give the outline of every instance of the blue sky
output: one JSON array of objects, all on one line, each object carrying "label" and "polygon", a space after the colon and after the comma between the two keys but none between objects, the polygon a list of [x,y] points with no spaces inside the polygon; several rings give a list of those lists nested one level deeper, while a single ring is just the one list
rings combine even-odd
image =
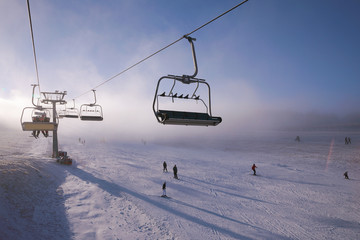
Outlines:
[{"label": "blue sky", "polygon": [[[298,119],[300,125],[307,121],[319,123],[359,113],[360,91],[360,14],[360,2],[356,0],[332,1],[250,0],[242,6],[193,34],[199,67],[198,77],[206,79],[211,86],[213,115],[223,117],[224,122],[214,128],[185,128],[177,126],[163,126],[157,123],[152,112],[152,102],[157,80],[166,74],[193,74],[193,68],[190,47],[187,41],[183,40],[145,62],[97,89],[98,102],[103,106],[106,121],[97,125],[79,122],[63,121],[64,132],[85,132],[98,126],[104,131],[128,136],[147,137],[154,136],[153,131],[166,134],[169,130],[181,134],[202,133],[217,135],[244,129],[274,128]],[[41,87],[42,91],[67,90],[69,100],[86,92],[140,60],[241,2],[232,0],[212,1],[191,0],[173,1],[158,0],[124,1],[58,1],[30,0]],[[31,105],[31,84],[36,82],[26,0],[1,0],[0,5],[0,82],[0,106],[9,114],[0,116],[3,126],[20,131],[19,116],[23,107]],[[75,100],[78,105],[91,101],[92,94],[87,94]]]}]

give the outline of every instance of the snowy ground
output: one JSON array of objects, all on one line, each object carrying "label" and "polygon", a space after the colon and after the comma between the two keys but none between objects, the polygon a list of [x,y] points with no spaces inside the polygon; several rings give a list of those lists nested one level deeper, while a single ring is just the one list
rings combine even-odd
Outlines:
[{"label": "snowy ground", "polygon": [[[189,146],[165,144],[129,144],[110,142],[79,143],[77,139],[61,139],[61,148],[67,151],[77,162],[72,166],[59,165],[50,158],[52,144],[51,139],[42,138],[37,140],[20,135],[10,137],[7,133],[0,138],[0,239],[229,239],[360,239],[360,133],[322,132],[305,132],[300,134],[301,142],[296,142],[294,133],[269,134],[265,137],[248,135],[241,140],[216,142]],[[160,198],[162,182],[167,181],[167,194],[170,198]],[[172,168],[175,163],[178,167],[180,181],[172,178]],[[251,175],[251,166],[254,162],[258,166],[258,176]],[[164,159],[168,164],[169,173],[161,172]],[[349,145],[344,144],[344,136],[351,136],[353,144]],[[350,180],[345,180],[342,174],[348,170]]]}]

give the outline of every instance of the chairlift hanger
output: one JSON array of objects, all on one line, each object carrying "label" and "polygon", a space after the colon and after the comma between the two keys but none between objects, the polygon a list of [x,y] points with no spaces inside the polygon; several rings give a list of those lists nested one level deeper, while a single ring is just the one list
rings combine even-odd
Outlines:
[{"label": "chairlift hanger", "polygon": [[100,105],[96,104],[96,96],[94,88],[93,91],[95,103],[86,104],[82,104],[80,108],[80,119],[86,121],[102,121],[103,119],[103,113],[102,108]]},{"label": "chairlift hanger", "polygon": [[[167,125],[182,125],[205,126],[215,126],[222,122],[221,117],[212,116],[211,107],[211,102],[210,85],[203,79],[195,78],[198,72],[198,69],[195,51],[194,43],[193,43],[196,39],[188,36],[184,36],[189,42],[191,46],[193,59],[195,70],[194,75],[185,75],[179,76],[173,75],[169,75],[161,77],[158,81],[155,93],[153,104],[153,111],[158,122]],[[191,101],[192,100],[201,101],[205,107],[206,111],[204,112],[192,112],[184,111],[164,110],[159,107],[159,97],[169,97],[173,99],[176,98],[180,98]],[[190,85],[191,84],[195,84],[197,85],[192,95],[190,97],[189,95],[183,96],[183,94],[179,95],[173,93],[173,90],[177,82]],[[198,95],[197,97],[196,94],[200,84],[206,85],[208,90],[208,101],[207,105]],[[166,92],[159,94],[158,92],[160,84],[162,80],[168,80],[173,81],[173,85],[168,94]]]}]

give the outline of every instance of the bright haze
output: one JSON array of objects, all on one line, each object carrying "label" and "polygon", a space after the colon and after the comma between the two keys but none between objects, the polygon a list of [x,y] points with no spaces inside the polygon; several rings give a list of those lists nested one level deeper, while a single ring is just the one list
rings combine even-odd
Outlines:
[{"label": "bright haze", "polygon": [[[251,0],[191,35],[195,39],[195,46],[199,70],[197,77],[204,79],[211,85],[212,115],[223,117],[223,122],[215,127],[163,126],[156,121],[152,108],[156,85],[159,78],[169,74],[179,75],[192,74],[194,70],[190,46],[188,42],[184,39],[126,72],[96,88],[97,100],[104,110],[104,122],[90,123],[72,119],[60,120],[59,134],[105,138],[136,139],[174,138],[186,136],[190,139],[196,136],[213,137],[236,136],[247,130],[343,128],[359,126],[360,77],[360,2],[356,0],[339,1],[329,0],[309,1]],[[66,99],[71,106],[74,98],[77,107],[84,103],[93,103],[92,89],[141,60],[238,4],[240,1],[225,0],[221,1],[181,0],[137,1],[56,1],[32,0],[30,3],[41,91],[67,91]],[[0,128],[21,131],[20,120],[22,108],[31,105],[31,84],[37,83],[26,0],[22,0],[0,1],[0,106],[3,112],[0,116]]]}]

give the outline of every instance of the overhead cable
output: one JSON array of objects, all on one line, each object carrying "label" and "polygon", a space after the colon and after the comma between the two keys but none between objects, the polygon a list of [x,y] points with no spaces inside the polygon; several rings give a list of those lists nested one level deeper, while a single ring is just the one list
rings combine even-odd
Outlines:
[{"label": "overhead cable", "polygon": [[197,31],[211,23],[215,21],[226,14],[232,11],[243,4],[249,0],[244,0],[244,1],[238,4],[232,8],[214,18],[206,23],[195,29],[187,34],[183,35],[183,36],[164,47],[157,51],[153,53],[134,64],[127,68],[121,72],[115,75],[103,82],[91,89],[76,97],[75,98],[75,99],[80,97],[107,83],[117,77],[128,71],[136,66],[140,64],[159,53],[166,49],[175,44],[184,38],[186,38]]},{"label": "overhead cable", "polygon": [[188,36],[194,33],[202,28],[218,19],[228,13],[232,11],[243,4],[249,0],[244,0],[244,1],[238,4],[232,8],[221,14],[211,20],[199,27],[187,34],[184,36]]},{"label": "overhead cable", "polygon": [[40,85],[38,69],[36,54],[35,47],[35,43],[34,39],[32,23],[31,16],[29,0],[27,0],[27,4],[29,19],[31,33],[32,41],[33,51],[35,66],[37,79],[37,83],[39,91],[39,95],[41,95]]}]

